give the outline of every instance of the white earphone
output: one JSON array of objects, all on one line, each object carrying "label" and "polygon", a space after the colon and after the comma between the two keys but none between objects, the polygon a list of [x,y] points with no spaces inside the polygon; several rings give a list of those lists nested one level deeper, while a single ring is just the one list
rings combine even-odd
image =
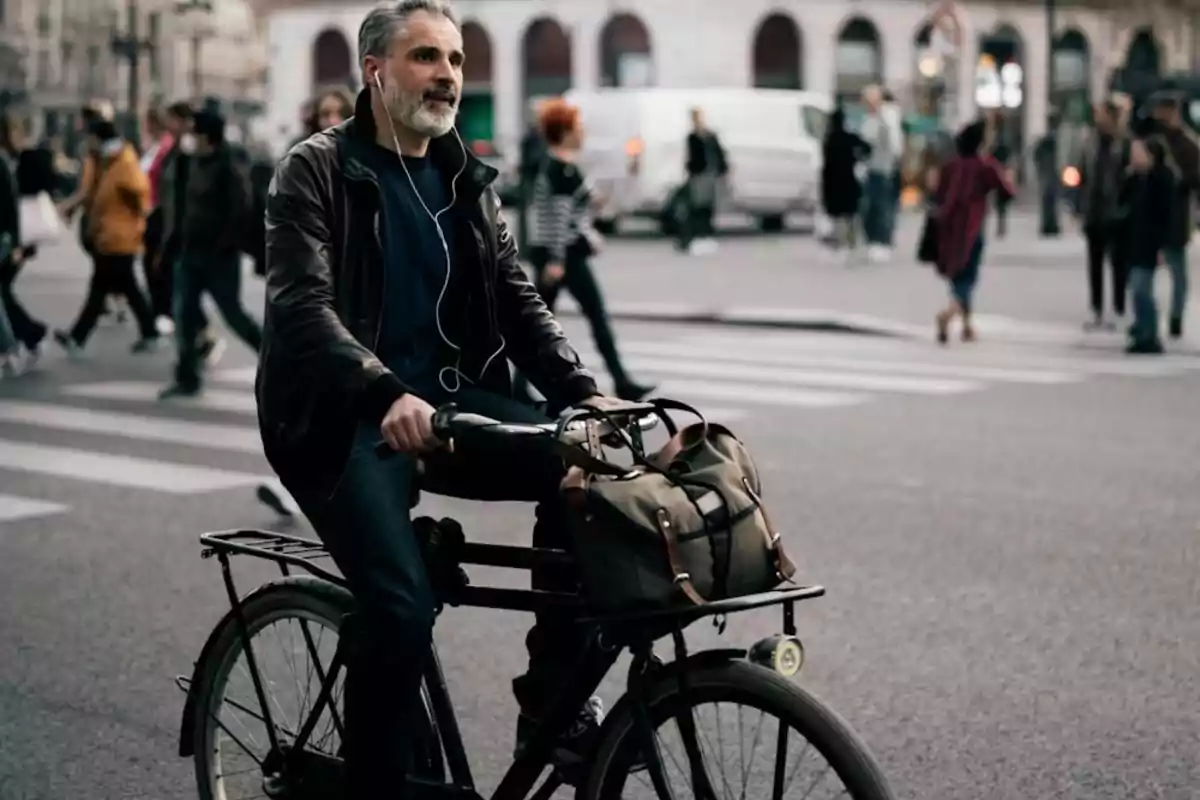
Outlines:
[{"label": "white earphone", "polygon": [[[462,149],[462,164],[451,182],[451,198],[448,205],[435,213],[431,211],[415,185],[402,154],[394,122],[388,113],[388,119],[396,152],[414,195],[427,215],[433,223],[445,256],[446,268],[445,278],[435,306],[435,322],[439,335],[445,344],[456,352],[455,366],[443,366],[438,373],[438,380],[443,389],[452,394],[458,392],[464,380],[475,383],[459,369],[462,357],[461,348],[449,339],[442,326],[440,318],[440,306],[450,283],[452,264],[449,247],[440,223],[440,216],[453,207],[457,200],[457,181],[465,170],[467,163],[466,148],[456,128],[451,127]],[[501,333],[499,347],[485,362],[480,372],[479,379],[483,376],[492,363],[505,350],[506,342]],[[373,75],[375,85],[382,95],[383,89],[378,70]],[[447,381],[446,374],[452,376],[453,382]]]}]

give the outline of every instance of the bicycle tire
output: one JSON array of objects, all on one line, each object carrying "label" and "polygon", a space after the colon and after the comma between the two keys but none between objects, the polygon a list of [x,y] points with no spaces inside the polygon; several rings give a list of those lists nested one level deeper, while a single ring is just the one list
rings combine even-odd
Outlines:
[{"label": "bicycle tire", "polygon": [[[713,702],[729,702],[757,708],[783,721],[800,734],[824,757],[850,793],[852,800],[896,800],[881,769],[865,743],[843,718],[801,686],[766,668],[743,661],[728,661],[720,664],[695,668],[687,672],[687,699],[682,695],[678,678],[669,677],[651,689],[647,704],[651,722],[655,730],[681,710]],[[599,745],[588,777],[576,790],[576,800],[600,800],[611,795],[610,784],[618,775],[619,756],[625,748],[637,748],[632,705],[623,704],[624,710]]]},{"label": "bicycle tire", "polygon": [[[243,649],[238,625],[226,625],[202,671],[196,698],[196,711],[193,730],[195,772],[201,800],[215,800],[210,756],[217,726],[214,717],[214,705],[222,696],[229,673]],[[245,601],[243,610],[248,636],[251,641],[264,628],[276,621],[302,615],[316,618],[319,622],[340,633],[342,618],[352,610],[352,602],[341,602],[310,590],[292,585],[279,585],[270,588]],[[447,780],[438,727],[432,715],[428,700],[422,689],[424,711],[421,728],[423,735],[414,736],[414,772],[427,780],[442,782]]]}]

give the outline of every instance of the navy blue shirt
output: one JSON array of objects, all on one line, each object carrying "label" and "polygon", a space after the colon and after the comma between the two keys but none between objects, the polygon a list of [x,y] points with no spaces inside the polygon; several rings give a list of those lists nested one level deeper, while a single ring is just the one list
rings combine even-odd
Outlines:
[{"label": "navy blue shirt", "polygon": [[[380,182],[382,209],[379,231],[384,253],[385,282],[378,356],[384,364],[419,395],[432,402],[442,391],[438,377],[442,364],[439,353],[443,343],[437,326],[436,307],[453,260],[452,210],[440,215],[437,226],[429,214],[436,214],[451,203],[448,186],[428,157],[404,157],[403,165],[395,152],[373,145],[371,161]],[[425,207],[414,193],[414,186]],[[438,225],[445,240],[438,236]]]}]

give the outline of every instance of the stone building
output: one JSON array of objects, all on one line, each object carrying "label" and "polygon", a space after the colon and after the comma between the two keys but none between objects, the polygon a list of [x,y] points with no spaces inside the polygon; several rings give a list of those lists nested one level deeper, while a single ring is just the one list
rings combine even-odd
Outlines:
[{"label": "stone building", "polygon": [[[152,101],[211,95],[250,111],[261,102],[265,73],[265,52],[254,18],[242,0],[0,0],[0,79],[32,119],[35,134],[73,138],[74,120],[82,103],[89,98],[108,98],[127,120],[131,109],[144,111]],[[130,44],[138,42],[137,81],[131,81]]]},{"label": "stone building", "polygon": [[[472,139],[512,152],[519,137],[528,98],[576,87],[647,84],[677,87],[751,85],[806,88],[852,99],[864,84],[879,81],[891,87],[912,114],[952,105],[951,114],[963,119],[980,107],[997,106],[1018,145],[1030,143],[1045,130],[1050,102],[1067,112],[1108,91],[1112,77],[1128,63],[1130,74],[1191,69],[1198,56],[1194,16],[1183,0],[1129,5],[1104,0],[1057,4],[1054,88],[1049,87],[1049,48],[1046,7],[1041,2],[967,3],[954,7],[955,35],[930,34],[936,8],[918,0],[743,0],[737,3],[682,0],[458,0],[467,54],[464,126]],[[264,133],[279,146],[298,132],[300,104],[323,84],[359,85],[354,44],[357,28],[372,3],[310,0],[247,0],[263,22],[269,53],[268,108]]]}]

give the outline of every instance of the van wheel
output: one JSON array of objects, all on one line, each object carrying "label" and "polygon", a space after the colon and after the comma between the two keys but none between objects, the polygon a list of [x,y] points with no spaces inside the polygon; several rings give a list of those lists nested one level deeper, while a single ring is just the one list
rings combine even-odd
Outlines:
[{"label": "van wheel", "polygon": [[771,233],[784,231],[784,219],[783,215],[768,215],[759,218],[758,223],[761,231]]}]

